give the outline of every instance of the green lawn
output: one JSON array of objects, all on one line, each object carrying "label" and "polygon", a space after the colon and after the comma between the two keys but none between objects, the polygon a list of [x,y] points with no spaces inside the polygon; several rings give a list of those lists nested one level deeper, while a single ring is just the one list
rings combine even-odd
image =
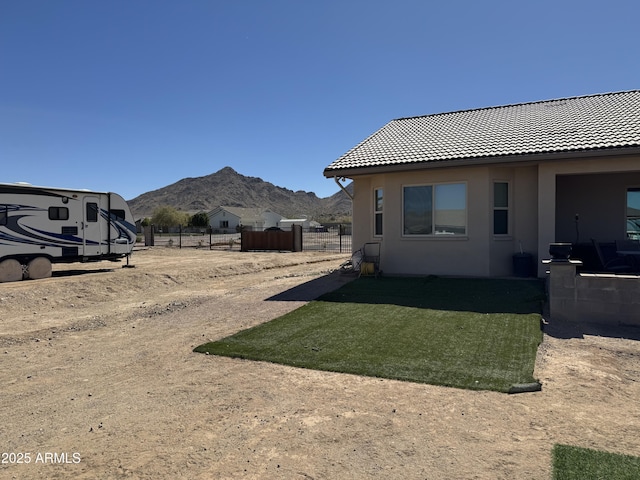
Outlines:
[{"label": "green lawn", "polygon": [[640,478],[640,458],[636,457],[564,445],[555,445],[553,452],[553,480],[636,480]]},{"label": "green lawn", "polygon": [[196,352],[266,361],[307,368],[356,374],[471,389],[484,389],[508,392],[514,384],[534,383],[533,370],[537,347],[541,341],[540,314],[544,293],[542,282],[535,280],[509,280],[428,278],[359,278],[358,279],[282,317],[218,341],[196,347]]}]

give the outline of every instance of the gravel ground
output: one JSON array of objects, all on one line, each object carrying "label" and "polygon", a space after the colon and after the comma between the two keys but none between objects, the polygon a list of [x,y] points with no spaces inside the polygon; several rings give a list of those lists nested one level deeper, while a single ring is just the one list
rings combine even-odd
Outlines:
[{"label": "gravel ground", "polygon": [[2,361],[0,408],[0,478],[18,479],[223,478],[339,479],[350,478],[454,479],[550,479],[552,445],[562,443],[640,456],[640,334],[639,330],[602,331],[592,327],[569,328],[549,323],[539,352],[535,374],[543,384],[542,392],[513,395],[471,391],[294,368],[192,353],[193,347],[277,317],[350,280],[335,271],[347,256],[323,253],[248,253],[155,247],[133,253],[131,269],[108,262],[55,266],[53,279],[0,284],[0,357]]}]

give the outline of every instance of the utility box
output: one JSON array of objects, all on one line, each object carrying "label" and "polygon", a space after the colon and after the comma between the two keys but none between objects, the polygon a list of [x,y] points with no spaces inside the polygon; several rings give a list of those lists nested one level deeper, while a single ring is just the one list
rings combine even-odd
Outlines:
[{"label": "utility box", "polygon": [[529,253],[518,253],[513,255],[513,272],[514,276],[518,277],[527,278],[533,276],[533,256]]}]

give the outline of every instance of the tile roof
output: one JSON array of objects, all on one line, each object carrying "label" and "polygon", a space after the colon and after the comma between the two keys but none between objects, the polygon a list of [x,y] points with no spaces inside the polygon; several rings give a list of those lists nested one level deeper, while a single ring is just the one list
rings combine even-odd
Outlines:
[{"label": "tile roof", "polygon": [[640,147],[640,90],[627,91],[445,113],[393,120],[328,166],[324,172],[326,176],[339,175],[341,171],[374,167],[468,159],[489,159],[500,157],[635,147]]}]

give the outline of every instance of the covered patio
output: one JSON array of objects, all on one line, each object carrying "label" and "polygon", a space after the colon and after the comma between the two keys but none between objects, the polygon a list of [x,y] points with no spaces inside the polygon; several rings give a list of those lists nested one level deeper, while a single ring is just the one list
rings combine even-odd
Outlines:
[{"label": "covered patio", "polygon": [[[539,256],[541,260],[549,259],[549,245],[553,243],[571,244],[571,259],[581,261],[576,266],[577,273],[640,274],[640,159],[636,156],[621,155],[604,159],[595,158],[578,162],[568,162],[560,165],[540,166],[539,185]],[[546,273],[547,267],[541,263],[539,274]]]},{"label": "covered patio", "polygon": [[[599,324],[640,326],[640,171],[637,157],[610,159],[608,171],[602,171],[605,162],[582,163],[586,168],[581,171],[571,171],[568,167],[554,175],[555,198],[554,241],[543,252],[541,265],[548,273],[548,289],[551,320],[556,322],[595,323]],[[560,254],[553,258],[543,254],[562,247],[551,247],[555,244],[564,244],[569,257]]]}]

